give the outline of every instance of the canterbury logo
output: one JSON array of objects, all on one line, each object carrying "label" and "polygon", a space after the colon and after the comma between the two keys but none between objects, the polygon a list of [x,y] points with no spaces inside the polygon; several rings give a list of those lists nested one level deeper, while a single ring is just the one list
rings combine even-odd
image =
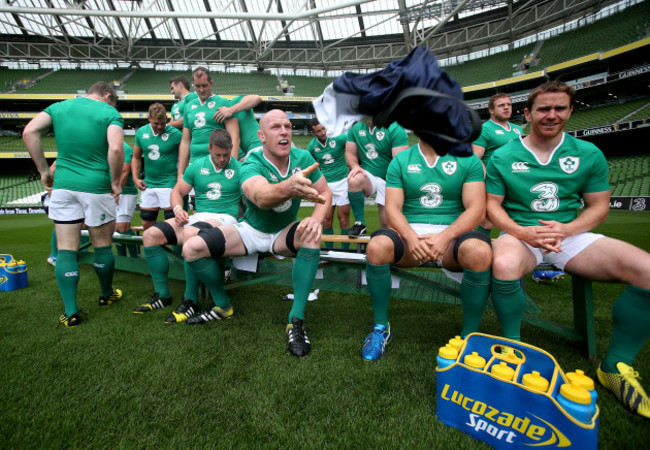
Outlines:
[{"label": "canterbury logo", "polygon": [[69,272],[65,272],[64,276],[67,277],[75,277],[79,276],[79,275],[78,271],[73,271]]},{"label": "canterbury logo", "polygon": [[419,164],[409,164],[407,169],[409,173],[414,173],[418,174],[421,173],[421,165]]},{"label": "canterbury logo", "polygon": [[513,172],[528,172],[529,170],[528,163],[526,162],[514,162],[511,167]]}]

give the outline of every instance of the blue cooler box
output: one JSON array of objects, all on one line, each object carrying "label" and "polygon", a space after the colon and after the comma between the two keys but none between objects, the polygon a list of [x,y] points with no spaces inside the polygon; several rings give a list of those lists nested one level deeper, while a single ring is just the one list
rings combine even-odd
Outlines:
[{"label": "blue cooler box", "polygon": [[27,273],[27,268],[24,261],[18,261],[13,259],[12,255],[6,254],[0,254],[0,291],[12,291],[20,288],[24,288],[28,286]]},{"label": "blue cooler box", "polygon": [[[437,400],[436,413],[441,421],[499,449],[520,449],[561,447],[565,448],[596,449],[598,441],[598,425],[599,409],[595,404],[591,406],[593,414],[588,423],[580,422],[569,414],[557,401],[561,385],[569,381],[553,357],[545,351],[518,341],[477,333],[469,334],[460,350],[457,361],[444,369],[437,368]],[[523,376],[536,371],[549,382],[548,390],[543,392],[524,385],[522,381]],[[505,381],[492,374],[491,367],[505,361],[514,371],[513,381]],[[464,357],[474,352],[484,358],[487,364],[481,369],[464,364]]]}]

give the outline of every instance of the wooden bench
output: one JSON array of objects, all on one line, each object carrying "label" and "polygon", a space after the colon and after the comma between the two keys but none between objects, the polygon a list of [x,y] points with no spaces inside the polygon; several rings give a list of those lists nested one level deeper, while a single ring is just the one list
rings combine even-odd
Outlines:
[{"label": "wooden bench", "polygon": [[[581,343],[585,354],[590,360],[596,357],[596,343],[592,281],[571,274],[574,323],[573,328],[559,324],[541,317],[539,308],[524,311],[523,321],[551,331]],[[321,267],[332,265],[357,271],[357,287],[361,286],[362,273],[365,269],[365,247],[370,240],[368,236],[356,238],[340,235],[323,235],[320,242],[349,243],[356,247],[352,250],[321,249]],[[460,290],[424,277],[416,271],[391,266],[391,273],[401,279],[408,280],[455,297],[460,298]],[[245,276],[228,284],[226,290],[275,280],[292,275],[291,271],[281,270],[276,273],[266,274],[253,274]],[[145,259],[141,257],[136,258],[117,255],[115,269],[149,275],[149,269]],[[185,280],[183,257],[166,246],[162,247],[177,263],[170,264],[169,279]],[[117,234],[113,238],[113,243],[142,245],[142,236],[121,235]],[[93,264],[95,255],[91,252],[79,252],[79,259],[81,263]],[[541,265],[536,269],[547,270],[558,270],[550,265]],[[441,268],[438,263],[429,263],[424,267]],[[532,299],[526,294],[528,300],[534,305]]]}]

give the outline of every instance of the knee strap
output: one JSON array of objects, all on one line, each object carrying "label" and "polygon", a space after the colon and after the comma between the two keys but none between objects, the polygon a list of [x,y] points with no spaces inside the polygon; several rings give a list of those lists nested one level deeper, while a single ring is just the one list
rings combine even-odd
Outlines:
[{"label": "knee strap", "polygon": [[222,231],[218,227],[214,227],[207,230],[203,229],[199,231],[198,236],[203,239],[206,244],[212,258],[221,257],[225,252],[225,237]]},{"label": "knee strap", "polygon": [[153,227],[160,229],[169,245],[177,245],[177,237],[173,227],[169,223],[165,222],[155,222]]},{"label": "knee strap", "polygon": [[215,227],[212,226],[212,225],[206,222],[202,221],[198,221],[191,225],[190,226],[194,227],[200,230],[200,231],[205,230],[209,230]]},{"label": "knee strap", "polygon": [[163,210],[165,220],[175,218],[175,214],[174,214],[173,210],[169,209],[164,209],[166,210]]},{"label": "knee strap", "polygon": [[377,230],[371,234],[371,239],[376,236],[380,236],[381,235],[389,237],[393,243],[394,247],[394,262],[397,262],[401,260],[404,254],[404,246],[403,242],[396,231],[392,229],[386,228],[382,228]]},{"label": "knee strap", "polygon": [[466,240],[471,239],[477,239],[487,243],[492,248],[492,242],[490,237],[478,231],[473,230],[461,234],[457,239],[453,249],[453,253],[454,259],[456,263],[460,264],[458,260],[458,253],[460,245]]},{"label": "knee strap", "polygon": [[156,210],[141,210],[140,213],[141,219],[144,221],[150,221],[148,222],[156,221],[158,215],[158,211]]},{"label": "knee strap", "polygon": [[294,245],[295,236],[296,230],[299,224],[299,222],[297,222],[292,225],[291,226],[288,231],[286,237],[286,246],[292,253],[297,254],[297,250]]}]

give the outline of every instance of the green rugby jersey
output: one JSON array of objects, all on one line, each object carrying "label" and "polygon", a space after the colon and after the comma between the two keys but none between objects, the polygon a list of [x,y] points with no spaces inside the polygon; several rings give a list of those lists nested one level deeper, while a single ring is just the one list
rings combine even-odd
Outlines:
[{"label": "green rugby jersey", "polygon": [[229,101],[224,98],[217,95],[212,95],[203,104],[198,97],[187,104],[185,110],[183,127],[187,128],[191,131],[192,135],[190,146],[190,163],[201,157],[209,156],[209,137],[212,131],[219,129],[225,129],[225,125],[217,122],[213,118],[219,107],[225,106],[229,106]]},{"label": "green rugby jersey", "polygon": [[[250,150],[262,146],[262,144],[257,133],[259,130],[259,125],[255,117],[252,109],[248,109],[235,114],[233,117],[237,118],[239,122],[240,144],[240,149],[243,153],[242,157],[247,154]],[[230,102],[230,106],[233,106],[239,103],[245,96],[241,95],[233,98]]]},{"label": "green rugby jersey", "polygon": [[539,225],[538,219],[567,223],[577,218],[577,209],[581,207],[581,198],[584,193],[600,192],[609,190],[607,161],[601,151],[591,143],[563,134],[562,142],[554,149],[547,163],[541,163],[521,138],[508,143],[493,154],[487,168],[487,192],[505,197],[502,205],[512,220],[523,226]]},{"label": "green rugby jersey", "polygon": [[179,146],[182,137],[182,133],[174,127],[167,125],[163,133],[155,135],[149,123],[137,130],[135,140],[135,145],[141,148],[144,165],[145,177],[144,181],[149,188],[173,188],[177,180],[177,173]]},{"label": "green rugby jersey", "polygon": [[85,97],[80,97],[52,104],[43,111],[52,117],[52,122],[58,154],[53,189],[64,189],[89,193],[112,193],[110,171],[107,158],[108,152],[107,128],[111,125],[116,125],[123,128],[123,119],[116,108],[101,101]]},{"label": "green rugby jersey", "polygon": [[[133,181],[132,173],[129,173],[126,183],[122,190],[122,194],[137,195],[138,191]],[[124,162],[131,164],[133,155],[133,150],[130,145],[124,142],[124,148],[125,158]]]},{"label": "green rugby jersey", "polygon": [[239,201],[241,197],[240,177],[242,163],[232,158],[227,166],[217,170],[209,156],[197,160],[189,165],[182,178],[185,182],[194,187],[197,212],[229,214],[236,219],[239,214]]},{"label": "green rugby jersey", "polygon": [[328,182],[334,182],[339,181],[347,177],[348,173],[348,168],[345,159],[345,146],[348,139],[345,133],[334,138],[327,138],[325,143],[321,144],[315,136],[309,144],[307,149],[319,164],[322,172]]},{"label": "green rugby jersey", "polygon": [[491,120],[488,120],[482,124],[482,128],[480,136],[472,144],[485,148],[485,151],[482,160],[486,166],[494,151],[500,147],[524,134],[523,130],[520,126],[508,122],[509,130]]},{"label": "green rugby jersey", "polygon": [[[276,184],[289,178],[296,172],[305,169],[314,164],[314,159],[309,153],[302,149],[292,148],[289,157],[289,166],[286,174],[281,174],[277,168],[265,158],[262,149],[251,152],[242,166],[241,184],[251,177],[262,175],[271,184]],[[297,198],[290,199],[271,209],[260,209],[245,196],[247,207],[242,220],[246,222],[256,229],[265,233],[275,233],[281,230],[289,224],[297,220],[297,213],[299,209],[301,200]],[[314,184],[323,176],[319,168],[307,176]]]},{"label": "green rugby jersey", "polygon": [[388,129],[384,128],[374,127],[371,130],[365,122],[356,122],[347,133],[347,141],[356,143],[359,155],[359,163],[363,169],[376,176],[385,179],[388,166],[392,158],[392,149],[395,147],[408,145],[408,137],[404,129],[395,121]]},{"label": "green rugby jersey", "polygon": [[404,190],[404,201],[402,212],[409,223],[419,223],[449,225],[453,223],[465,210],[462,200],[462,188],[465,183],[476,182],[484,183],[484,175],[483,166],[476,154],[469,157],[457,157],[449,155],[440,156],[431,167],[422,153],[418,143],[407,150],[400,153],[391,161],[387,172],[386,187],[398,188]]},{"label": "green rugby jersey", "polygon": [[188,103],[194,99],[198,98],[198,94],[194,93],[188,93],[187,95],[172,105],[170,113],[173,120],[177,120],[184,116],[185,108]]}]

